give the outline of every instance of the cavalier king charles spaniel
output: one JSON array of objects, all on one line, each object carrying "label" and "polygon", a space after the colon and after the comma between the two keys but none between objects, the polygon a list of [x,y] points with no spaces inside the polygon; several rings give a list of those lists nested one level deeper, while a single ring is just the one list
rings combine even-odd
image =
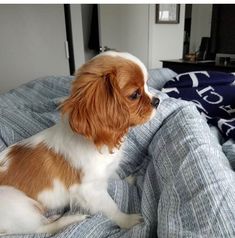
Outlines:
[{"label": "cavalier king charles spaniel", "polygon": [[95,57],[81,67],[76,74],[73,82],[70,96],[60,104],[61,118],[59,123],[29,138],[10,146],[0,154],[0,234],[27,233],[54,233],[74,222],[81,222],[88,216],[80,214],[63,216],[58,219],[47,218],[44,213],[50,209],[61,209],[73,203],[88,210],[93,214],[100,212],[116,223],[119,227],[127,229],[143,221],[141,214],[127,214],[121,211],[107,192],[107,180],[114,173],[123,157],[122,150],[126,133],[130,127],[142,124],[151,119],[159,102],[158,98],[153,98],[148,92],[146,83],[148,78],[146,69],[142,62],[131,54],[109,51]]}]

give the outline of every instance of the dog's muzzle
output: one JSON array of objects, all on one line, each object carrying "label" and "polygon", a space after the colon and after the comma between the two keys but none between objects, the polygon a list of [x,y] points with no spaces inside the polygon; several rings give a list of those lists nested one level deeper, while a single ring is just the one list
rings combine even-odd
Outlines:
[{"label": "dog's muzzle", "polygon": [[151,103],[151,105],[157,108],[160,102],[160,100],[158,98],[154,97],[153,96]]}]

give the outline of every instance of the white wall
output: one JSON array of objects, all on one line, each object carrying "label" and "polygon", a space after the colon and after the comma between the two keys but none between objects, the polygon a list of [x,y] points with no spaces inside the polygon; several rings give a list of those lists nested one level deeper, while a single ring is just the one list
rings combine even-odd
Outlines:
[{"label": "white wall", "polygon": [[186,4],[181,4],[180,9],[180,24],[155,24],[155,5],[151,4],[149,7],[149,64],[149,68],[158,68],[163,66],[160,60],[173,59],[177,59],[182,58],[183,51],[184,29],[185,5]]},{"label": "white wall", "polygon": [[66,36],[64,16],[64,9],[62,4],[50,5],[18,5],[14,4],[10,5],[0,4],[0,86],[0,93],[5,92],[8,90],[39,77],[43,77],[49,75],[69,75],[69,64],[65,54],[65,44]]},{"label": "white wall", "polygon": [[204,37],[210,37],[211,26],[212,10],[212,4],[193,4],[192,7],[192,19],[191,24],[190,43],[190,52],[193,52],[198,50],[201,42],[201,38]]},{"label": "white wall", "polygon": [[148,27],[149,5],[145,4],[99,4],[100,32],[100,42],[103,47],[106,46],[112,49],[115,49],[119,51],[125,51],[133,54],[142,60],[145,65],[148,65],[148,43],[149,31]]},{"label": "white wall", "polygon": [[148,68],[162,67],[160,60],[169,59],[177,59],[182,58],[183,50],[184,25],[185,11],[185,6],[183,3],[180,8],[180,24],[155,24],[155,18],[156,4],[118,4],[120,5],[112,4],[99,4],[100,30],[100,41],[102,46],[107,46],[112,49],[113,48],[122,51],[130,52],[140,58]]},{"label": "white wall", "polygon": [[[65,56],[64,41],[66,40],[63,5],[2,5],[0,8],[0,22],[1,36],[0,41],[1,45],[0,50],[0,57],[2,57],[0,67],[0,92],[2,92],[38,77],[54,74],[58,75],[63,74],[69,74],[69,70],[68,61]],[[122,36],[121,40],[126,40],[124,50],[136,52],[136,55],[142,59],[149,68],[162,67],[160,60],[181,58],[183,49],[183,39],[184,17],[185,6],[181,4],[180,15],[180,24],[155,24],[155,5],[140,4],[136,5],[124,5],[126,6],[116,5],[114,11],[107,12],[111,17],[116,16],[115,20],[121,28]],[[71,4],[71,10],[75,62],[76,68],[85,62],[82,21],[81,4]],[[128,26],[136,33],[131,35],[130,32],[126,30]],[[110,32],[115,32],[115,26]],[[113,47],[112,44],[107,46]]]}]

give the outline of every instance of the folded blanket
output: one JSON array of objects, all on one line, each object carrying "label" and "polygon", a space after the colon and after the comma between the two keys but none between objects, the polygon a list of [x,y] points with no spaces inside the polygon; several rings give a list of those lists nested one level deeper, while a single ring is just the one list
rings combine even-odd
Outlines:
[{"label": "folded blanket", "polygon": [[[124,212],[141,212],[145,222],[136,226],[129,230],[122,230],[115,224],[101,214],[97,214],[79,224],[72,225],[52,237],[83,237],[135,237],[164,237],[234,237],[235,233],[235,185],[235,177],[217,139],[211,132],[206,122],[200,115],[192,103],[170,98],[165,94],[152,89],[152,92],[158,95],[161,101],[155,117],[148,123],[130,130],[125,145],[125,153],[127,160],[122,163],[118,172],[121,178],[134,173],[137,177],[137,185],[129,185],[125,180],[117,179],[110,180],[109,187],[109,193]],[[30,86],[26,85],[0,97],[0,135],[3,148],[54,124],[60,118],[56,108],[61,98],[66,96],[72,78],[51,77],[31,82]],[[31,234],[29,235],[15,235],[10,237],[46,237],[46,234]],[[78,211],[83,212],[81,208],[73,208],[69,213]]]}]

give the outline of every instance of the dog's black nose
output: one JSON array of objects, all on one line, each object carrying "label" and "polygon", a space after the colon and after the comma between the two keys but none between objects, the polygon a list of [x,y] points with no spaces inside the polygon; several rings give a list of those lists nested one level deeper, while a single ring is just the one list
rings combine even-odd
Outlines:
[{"label": "dog's black nose", "polygon": [[158,107],[158,106],[160,102],[160,100],[158,98],[154,97],[153,97],[151,102],[152,106],[157,107]]}]

